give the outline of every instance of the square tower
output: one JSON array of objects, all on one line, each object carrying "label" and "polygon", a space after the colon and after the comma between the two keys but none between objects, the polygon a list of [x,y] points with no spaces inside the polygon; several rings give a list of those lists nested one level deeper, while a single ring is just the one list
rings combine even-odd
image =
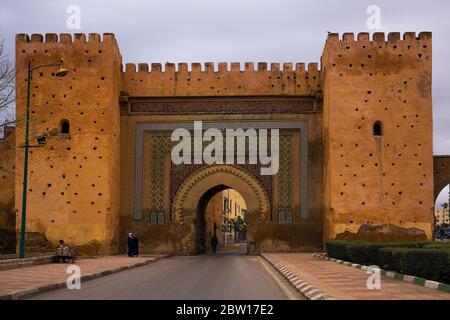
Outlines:
[{"label": "square tower", "polygon": [[75,34],[73,40],[70,34],[46,34],[45,38],[39,34],[28,35],[20,34],[16,36],[17,101],[16,106],[17,127],[16,188],[17,229],[21,224],[25,130],[25,122],[27,91],[27,67],[30,62],[32,68],[50,64],[60,64],[69,71],[64,78],[55,77],[57,67],[51,66],[36,69],[32,75],[30,98],[30,145],[37,145],[36,138],[46,136],[46,145],[30,149],[29,156],[27,213],[26,228],[28,249],[35,251],[53,249],[60,239],[77,247],[80,253],[99,254],[115,251],[119,213],[119,186],[120,172],[119,155],[120,119],[119,102],[121,71],[121,57],[113,34],[104,34],[102,40],[99,34]]},{"label": "square tower", "polygon": [[353,33],[345,33],[341,40],[337,34],[329,34],[322,57],[322,79],[324,91],[323,136],[324,141],[325,217],[325,238],[332,238],[346,231],[355,232],[363,225],[381,225],[390,224],[406,228],[413,227],[423,231],[431,239],[433,228],[433,166],[432,93],[431,89],[432,73],[432,38],[430,32],[423,32],[418,35],[408,31],[401,40],[399,33],[389,33],[387,41],[384,33],[375,33],[372,40],[367,33],[359,34],[356,41]]}]

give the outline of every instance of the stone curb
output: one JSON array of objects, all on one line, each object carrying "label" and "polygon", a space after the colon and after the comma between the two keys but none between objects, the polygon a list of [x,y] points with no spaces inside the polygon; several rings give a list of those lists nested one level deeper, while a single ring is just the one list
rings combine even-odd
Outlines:
[{"label": "stone curb", "polygon": [[334,298],[318,289],[318,288],[314,287],[307,282],[301,279],[294,273],[288,269],[284,266],[273,259],[269,258],[266,254],[262,253],[260,255],[276,269],[290,284],[293,288],[305,296],[309,300],[335,300]]},{"label": "stone curb", "polygon": [[[450,285],[448,284],[438,282],[424,279],[419,277],[406,275],[393,271],[389,271],[380,269],[381,274],[387,277],[414,284],[426,287],[431,289],[438,290],[450,293]],[[333,258],[328,257],[326,254],[320,253],[316,253],[312,256],[320,259],[330,261],[348,266],[359,269],[366,270],[370,267],[367,266],[347,262]]]},{"label": "stone curb", "polygon": [[29,258],[19,259],[21,258],[7,259],[0,260],[0,271],[8,270],[13,269],[27,267],[44,264],[51,263],[53,259],[54,255],[45,255],[41,256],[38,256]]},{"label": "stone curb", "polygon": [[[50,284],[38,287],[15,292],[0,296],[0,300],[18,300],[30,297],[37,294],[46,292],[66,287],[66,281]],[[150,259],[143,262],[136,263],[131,265],[119,267],[112,269],[85,275],[80,278],[80,282],[87,281],[97,279],[107,275],[118,273],[127,270],[132,269],[153,263],[158,261],[163,258],[169,257],[171,255],[165,255],[163,256]]]}]

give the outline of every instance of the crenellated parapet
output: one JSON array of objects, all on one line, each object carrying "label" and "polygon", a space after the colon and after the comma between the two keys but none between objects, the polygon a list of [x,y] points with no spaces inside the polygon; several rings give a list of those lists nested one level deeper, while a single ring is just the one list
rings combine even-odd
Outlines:
[{"label": "crenellated parapet", "polygon": [[369,33],[358,33],[356,39],[354,33],[343,33],[341,37],[338,33],[329,33],[327,40],[327,44],[332,43],[339,43],[344,46],[351,44],[355,42],[364,43],[368,43],[372,45],[378,45],[383,44],[395,46],[402,45],[403,44],[407,46],[413,43],[417,43],[421,41],[430,41],[432,38],[432,32],[420,32],[417,36],[416,32],[405,32],[402,37],[400,32],[391,32],[387,34],[387,39],[385,33],[381,32],[375,32],[371,37]]},{"label": "crenellated parapet", "polygon": [[92,44],[96,45],[111,42],[116,42],[115,37],[113,33],[103,33],[103,40],[99,33],[89,33],[88,35],[81,33],[75,33],[72,38],[72,34],[64,33],[60,34],[52,33],[46,33],[45,35],[39,34],[32,34],[31,36],[27,34],[16,34],[16,44],[29,43],[50,43],[73,44]]},{"label": "crenellated parapet", "polygon": [[306,65],[302,63],[283,63],[285,64],[260,62],[256,64],[249,62],[242,64],[238,62],[228,63],[224,62],[218,63],[216,67],[211,61],[203,64],[197,63],[167,63],[163,66],[159,63],[148,64],[144,63],[135,64],[127,63],[123,74],[123,91],[133,96],[203,96],[252,95],[294,95],[313,96],[321,92],[320,75],[317,62]]},{"label": "crenellated parapet", "polygon": [[[86,34],[80,33],[70,34],[64,33],[60,34],[52,33],[48,33],[44,35],[40,34],[16,34],[16,61],[18,61],[18,68],[25,61],[33,61],[32,66],[40,63],[47,64],[61,63],[67,68],[74,68],[80,70],[80,68],[96,68],[108,61],[112,61],[120,70],[121,58],[117,42],[113,33],[104,33],[102,37],[99,33],[92,33]],[[21,72],[20,67],[17,71]]]},{"label": "crenellated parapet", "polygon": [[407,32],[402,35],[398,32],[392,32],[387,34],[380,32],[376,32],[371,36],[367,33],[360,33],[355,37],[355,33],[345,33],[341,36],[336,33],[330,33],[326,41],[324,52],[322,58],[322,69],[329,68],[336,70],[342,67],[342,71],[364,72],[370,75],[371,71],[382,70],[392,63],[396,65],[397,69],[405,67],[412,64],[431,64],[432,40],[432,32],[422,32],[417,35],[415,32]]}]

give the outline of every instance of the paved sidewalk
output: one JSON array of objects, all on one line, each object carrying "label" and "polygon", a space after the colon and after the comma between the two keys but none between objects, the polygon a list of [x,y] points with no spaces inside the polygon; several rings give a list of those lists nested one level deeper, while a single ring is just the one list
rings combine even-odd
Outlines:
[{"label": "paved sidewalk", "polygon": [[[66,273],[67,267],[71,264],[63,264],[54,263],[48,264],[0,271],[0,299],[18,299],[28,294],[55,289],[65,284],[69,274]],[[125,255],[117,255],[113,256],[105,256],[92,259],[81,259],[76,261],[75,265],[79,266],[81,270],[82,281],[95,278],[109,274],[151,263],[165,256],[161,255],[143,256],[135,258],[131,258]]]},{"label": "paved sidewalk", "polygon": [[267,257],[279,263],[291,271],[300,278],[329,295],[339,300],[450,300],[450,294],[448,293],[393,279],[383,276],[381,278],[381,290],[370,290],[366,288],[366,283],[369,276],[366,271],[353,268],[332,262],[322,260],[312,257],[312,253],[265,253]]}]

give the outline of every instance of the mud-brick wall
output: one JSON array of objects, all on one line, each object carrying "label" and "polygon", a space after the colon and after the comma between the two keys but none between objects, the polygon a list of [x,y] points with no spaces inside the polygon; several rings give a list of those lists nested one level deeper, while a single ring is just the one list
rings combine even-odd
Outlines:
[{"label": "mud-brick wall", "polygon": [[4,126],[4,133],[2,137],[0,137],[0,254],[10,253],[14,253],[16,248],[16,235],[15,228],[16,215],[14,207],[15,205],[14,201],[15,195],[15,127]]},{"label": "mud-brick wall", "polygon": [[[34,68],[40,65],[60,63],[69,71],[63,79],[54,75],[58,67],[46,67],[34,71],[31,85],[30,144],[36,144],[36,136],[47,135],[46,146],[30,149],[27,210],[27,251],[52,250],[60,238],[78,247],[80,253],[94,254],[115,251],[119,209],[119,155],[120,119],[118,102],[120,91],[121,57],[113,34],[104,34],[102,38],[97,34],[75,34],[73,38],[68,34],[48,34],[44,36],[37,34],[30,36],[22,34],[16,36],[17,98],[17,119],[23,121],[25,114],[28,61]],[[23,166],[23,153],[18,153],[16,159],[16,208],[21,212],[21,186]],[[24,129],[21,125],[17,130],[17,143],[24,141]],[[65,120],[69,122],[70,132],[65,135],[62,124]],[[20,226],[20,215],[17,219]]]},{"label": "mud-brick wall", "polygon": [[172,63],[166,63],[163,71],[162,65],[158,63],[152,63],[150,69],[147,63],[133,64],[127,62],[122,82],[122,91],[131,96],[175,97],[186,96],[245,96],[260,95],[264,96],[277,95],[293,95],[314,96],[321,90],[320,79],[320,74],[317,63],[309,63],[306,69],[305,63],[298,63],[294,65],[290,63],[284,63],[282,67],[277,63],[272,63],[269,69],[266,62],[260,62],[255,66],[252,62],[245,63],[243,67],[238,63],[219,63],[216,67],[210,62],[203,65],[199,63],[192,63],[188,69],[188,63],[180,63],[176,66]]},{"label": "mud-brick wall", "polygon": [[[418,34],[405,32],[402,39],[399,33],[390,33],[386,40],[385,33],[374,33],[372,40],[367,33],[359,34],[355,41],[354,34],[348,33],[341,38],[336,34],[330,34],[326,42],[322,62],[322,70],[324,93],[324,139],[325,179],[326,237],[331,238],[345,231],[356,232],[362,224],[374,225],[391,224],[406,228],[413,227],[425,231],[428,237],[432,236],[433,206],[432,108],[431,86],[432,46],[431,33],[426,32]],[[382,136],[374,136],[374,125],[378,120],[381,126]]]}]

